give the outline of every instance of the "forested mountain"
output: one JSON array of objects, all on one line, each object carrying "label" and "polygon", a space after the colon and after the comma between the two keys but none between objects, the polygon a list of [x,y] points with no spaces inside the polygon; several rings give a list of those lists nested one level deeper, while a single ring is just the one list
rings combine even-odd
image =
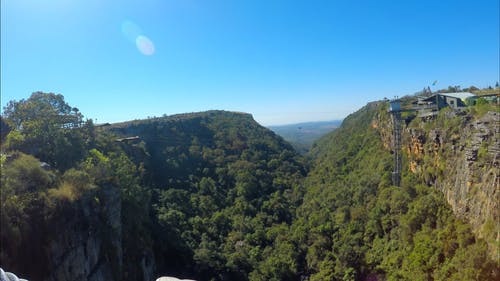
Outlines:
[{"label": "forested mountain", "polygon": [[[467,173],[474,182],[473,189],[457,189],[468,194],[469,209],[485,201],[484,194],[498,195],[489,191],[492,173],[478,179],[477,173],[496,166],[496,142],[490,133],[484,133],[485,119],[497,109],[492,104],[478,104],[456,117],[444,110],[433,123],[409,116],[406,134],[408,148],[402,187],[391,185],[392,159],[389,140],[391,126],[385,102],[373,102],[346,118],[340,127],[314,144],[306,161],[283,139],[255,122],[250,114],[221,111],[192,113],[113,124],[94,125],[91,121],[85,121],[78,109],[69,106],[61,95],[34,93],[29,99],[9,103],[2,116],[1,234],[0,266],[30,280],[152,280],[162,275],[207,280],[498,280],[500,272],[493,250],[497,244],[495,210],[478,214],[477,224],[471,220],[475,213],[457,211],[450,198],[462,198],[453,195],[445,167],[437,160],[453,156],[449,149],[432,150],[434,143],[421,142],[423,149],[416,155],[413,140],[437,128],[449,135],[454,131],[453,124],[461,122],[474,134],[473,121],[481,122],[483,144],[468,142],[468,134],[454,140],[455,160],[471,153],[475,156]],[[481,152],[465,152],[477,147]],[[485,208],[496,208],[493,202]]]}]

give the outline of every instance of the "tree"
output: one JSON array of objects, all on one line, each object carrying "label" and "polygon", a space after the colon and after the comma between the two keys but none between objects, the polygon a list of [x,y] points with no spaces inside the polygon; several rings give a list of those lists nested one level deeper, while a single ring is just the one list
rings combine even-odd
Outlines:
[{"label": "tree", "polygon": [[13,123],[14,127],[19,130],[27,130],[31,128],[30,122],[33,122],[37,120],[45,121],[50,120],[52,124],[77,126],[83,122],[83,116],[78,109],[70,106],[64,101],[63,95],[59,94],[38,92],[34,92],[27,100],[22,99],[21,101],[10,101],[4,109],[4,114],[7,119]]},{"label": "tree", "polygon": [[470,92],[474,92],[479,90],[480,89],[476,87],[472,85],[473,86],[471,86],[468,88],[464,89],[464,91]]},{"label": "tree", "polygon": [[10,126],[7,123],[4,119],[4,118],[0,116],[0,138],[2,143],[3,143],[6,137],[11,130]]},{"label": "tree", "polygon": [[91,121],[83,122],[83,116],[78,109],[70,106],[65,102],[63,95],[51,93],[35,92],[26,100],[14,101],[10,101],[4,109],[3,119],[12,129],[6,139],[5,143],[7,149],[18,150],[31,154],[43,161],[47,162],[58,169],[65,170],[69,168],[82,158],[93,127]]},{"label": "tree", "polygon": [[457,92],[461,92],[461,87],[458,85],[454,86],[449,86],[447,90],[445,91],[449,93]]}]

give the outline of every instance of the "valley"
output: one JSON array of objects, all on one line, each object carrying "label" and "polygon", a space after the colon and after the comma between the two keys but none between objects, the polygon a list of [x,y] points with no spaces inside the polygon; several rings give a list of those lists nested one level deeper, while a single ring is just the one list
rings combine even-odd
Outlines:
[{"label": "valley", "polygon": [[426,121],[409,115],[403,131],[403,174],[401,187],[392,186],[391,123],[385,101],[372,102],[345,118],[339,127],[320,138],[304,156],[277,134],[255,122],[251,114],[218,110],[183,114],[97,126],[64,100],[62,95],[37,92],[28,99],[12,103],[2,116],[1,233],[0,263],[4,269],[30,280],[152,280],[165,275],[200,280],[496,280],[500,275],[498,260],[498,169],[498,106],[490,103],[480,103],[461,111],[442,109],[435,119]]}]

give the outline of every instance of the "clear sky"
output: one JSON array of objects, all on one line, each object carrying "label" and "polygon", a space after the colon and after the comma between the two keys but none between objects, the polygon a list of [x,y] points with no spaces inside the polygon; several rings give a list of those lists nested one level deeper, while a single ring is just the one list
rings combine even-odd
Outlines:
[{"label": "clear sky", "polygon": [[281,124],[308,121],[340,119],[372,100],[413,93],[438,80],[434,89],[455,85],[486,87],[499,80],[499,0],[407,0],[403,1],[305,0],[136,0],[1,0],[1,88],[2,108],[9,100],[27,98],[34,91],[62,93],[70,105],[77,107],[87,117],[101,122],[112,122],[178,113],[220,109],[249,112],[263,125]]}]

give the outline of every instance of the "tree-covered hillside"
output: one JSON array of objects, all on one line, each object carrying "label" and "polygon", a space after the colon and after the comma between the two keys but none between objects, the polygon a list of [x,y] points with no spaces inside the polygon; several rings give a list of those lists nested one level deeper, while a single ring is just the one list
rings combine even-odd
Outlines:
[{"label": "tree-covered hillside", "polygon": [[[211,280],[246,280],[250,276],[274,276],[279,279],[294,275],[296,270],[292,249],[278,240],[286,235],[302,196],[301,180],[306,174],[305,165],[289,144],[269,130],[257,124],[249,114],[215,111],[182,115],[94,127],[90,121],[66,127],[64,117],[73,113],[58,108],[70,108],[60,95],[35,93],[29,99],[11,103],[2,118],[9,131],[2,140],[2,202],[1,265],[29,279],[67,280],[152,280],[158,273]],[[69,155],[71,161],[59,161]],[[73,140],[82,145],[69,145]]]},{"label": "tree-covered hillside", "polygon": [[[9,103],[2,116],[1,177],[0,266],[30,280],[153,280],[162,274],[201,280],[462,280],[499,280],[499,266],[488,254],[487,244],[473,234],[469,225],[456,218],[443,195],[419,174],[405,172],[401,187],[391,186],[392,156],[383,141],[388,135],[379,120],[388,120],[385,103],[373,102],[345,119],[340,127],[314,144],[309,155],[312,162],[307,164],[283,139],[255,122],[250,114],[221,111],[211,111],[96,126],[89,120],[85,121],[78,109],[69,106],[60,94],[34,93],[29,99]],[[482,111],[481,104],[473,109]]]},{"label": "tree-covered hillside", "polygon": [[310,280],[499,280],[499,265],[490,259],[486,243],[474,237],[469,226],[456,218],[440,192],[409,172],[406,165],[402,187],[391,186],[392,157],[382,141],[384,133],[375,121],[382,119],[388,123],[387,104],[380,102],[371,103],[345,119],[342,126],[316,143],[311,152],[315,159],[312,169],[305,181],[307,191],[292,228],[296,241],[300,248],[301,264]]},{"label": "tree-covered hillside", "polygon": [[[155,224],[153,237],[157,269],[162,272],[199,277],[203,279],[244,280],[269,259],[276,259],[277,235],[284,234],[293,220],[296,206],[300,204],[302,196],[300,181],[305,175],[304,165],[291,146],[269,130],[257,124],[249,114],[220,111],[209,111],[112,125],[106,130],[120,136],[138,136],[142,139],[135,144],[122,144],[125,150],[130,151],[129,155],[138,155],[132,151],[141,149],[143,153],[133,159],[144,169],[142,180],[146,186],[152,187],[153,196],[152,201]],[[280,264],[270,265],[264,269],[267,274],[282,276],[295,269],[280,258]]]}]

